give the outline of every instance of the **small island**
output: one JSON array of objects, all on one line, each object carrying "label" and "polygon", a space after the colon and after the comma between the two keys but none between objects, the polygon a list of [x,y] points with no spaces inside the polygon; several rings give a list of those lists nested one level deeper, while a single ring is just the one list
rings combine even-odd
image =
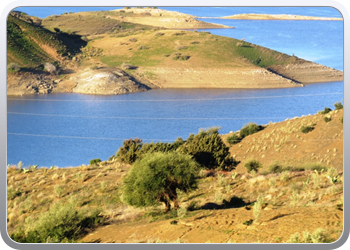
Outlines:
[{"label": "small island", "polygon": [[344,19],[340,18],[325,17],[305,16],[297,15],[277,14],[262,14],[248,13],[246,14],[238,14],[230,16],[220,17],[222,19],[227,19],[256,20],[312,20],[331,21],[341,21]]}]

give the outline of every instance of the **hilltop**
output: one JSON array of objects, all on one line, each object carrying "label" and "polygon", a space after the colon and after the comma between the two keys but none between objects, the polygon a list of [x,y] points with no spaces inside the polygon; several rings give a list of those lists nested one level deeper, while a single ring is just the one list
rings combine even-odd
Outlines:
[{"label": "hilltop", "polygon": [[[179,195],[180,209],[164,213],[164,206],[139,209],[125,205],[121,200],[121,184],[130,169],[130,165],[111,160],[87,166],[83,165],[75,168],[38,168],[22,169],[18,166],[7,166],[8,196],[8,231],[10,235],[21,229],[25,231],[36,227],[42,230],[51,225],[56,218],[63,220],[76,213],[82,216],[86,230],[82,232],[77,242],[86,242],[163,243],[167,242],[178,243],[259,243],[310,242],[333,242],[341,236],[343,228],[343,109],[338,109],[325,114],[318,114],[290,119],[283,122],[269,124],[262,130],[246,137],[237,144],[230,146],[231,155],[242,162],[233,171],[200,171],[199,188],[191,193]],[[263,165],[257,172],[248,172],[244,165],[248,161],[253,159],[258,161]],[[313,130],[307,133],[300,132],[303,126],[314,126]],[[234,132],[222,136],[224,141]],[[55,242],[52,238],[47,241]]]},{"label": "hilltop", "polygon": [[[8,20],[8,64],[7,87],[8,95],[60,92],[75,92],[93,94],[119,94],[146,91],[153,88],[273,88],[300,87],[307,83],[318,82],[339,81],[343,80],[343,72],[292,56],[241,40],[214,35],[194,29],[213,28],[229,28],[196,20],[193,16],[180,13],[151,8],[132,8],[122,10],[91,12],[67,13],[40,19],[20,13],[12,13]],[[88,79],[96,79],[95,75],[109,76],[102,78],[97,85],[85,84]],[[55,70],[49,70],[46,63],[50,63]]]}]

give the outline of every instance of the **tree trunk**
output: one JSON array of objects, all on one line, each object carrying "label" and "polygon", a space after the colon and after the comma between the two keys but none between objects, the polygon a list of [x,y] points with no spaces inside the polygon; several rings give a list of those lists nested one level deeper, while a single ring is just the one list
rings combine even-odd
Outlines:
[{"label": "tree trunk", "polygon": [[166,209],[165,207],[165,212],[166,212],[170,211],[171,205],[169,201],[167,200],[164,201],[165,205]]},{"label": "tree trunk", "polygon": [[174,208],[177,210],[179,207],[179,205],[177,197],[178,196],[174,197],[173,201],[174,203]]}]

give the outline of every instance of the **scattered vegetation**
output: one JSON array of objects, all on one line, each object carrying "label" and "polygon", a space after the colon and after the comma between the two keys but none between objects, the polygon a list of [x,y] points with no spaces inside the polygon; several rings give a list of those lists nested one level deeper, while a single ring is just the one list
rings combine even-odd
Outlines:
[{"label": "scattered vegetation", "polygon": [[99,212],[98,210],[90,211],[76,210],[76,204],[72,201],[65,204],[55,203],[50,210],[45,213],[40,214],[37,218],[28,217],[26,221],[26,227],[24,230],[20,230],[10,236],[13,240],[22,243],[58,243],[63,242],[65,243],[74,242],[85,233],[85,229],[94,227],[100,223],[102,219],[98,216]]},{"label": "scattered vegetation", "polygon": [[298,232],[290,236],[290,237],[287,241],[287,243],[330,243],[334,241],[334,239],[329,238],[324,229],[320,228],[317,228],[311,235],[308,231],[304,231],[302,235],[302,237]]}]

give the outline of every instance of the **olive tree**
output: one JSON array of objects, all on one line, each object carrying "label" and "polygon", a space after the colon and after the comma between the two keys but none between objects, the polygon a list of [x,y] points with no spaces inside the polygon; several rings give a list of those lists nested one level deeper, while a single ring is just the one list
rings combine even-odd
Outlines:
[{"label": "olive tree", "polygon": [[161,202],[165,204],[166,212],[170,210],[171,206],[170,202],[173,202],[175,209],[179,208],[178,197],[177,191],[188,192],[197,188],[198,164],[189,155],[185,155],[177,152],[159,152],[145,155],[141,160],[136,161],[123,181],[123,201],[130,205],[138,207],[145,207],[157,205]]}]

